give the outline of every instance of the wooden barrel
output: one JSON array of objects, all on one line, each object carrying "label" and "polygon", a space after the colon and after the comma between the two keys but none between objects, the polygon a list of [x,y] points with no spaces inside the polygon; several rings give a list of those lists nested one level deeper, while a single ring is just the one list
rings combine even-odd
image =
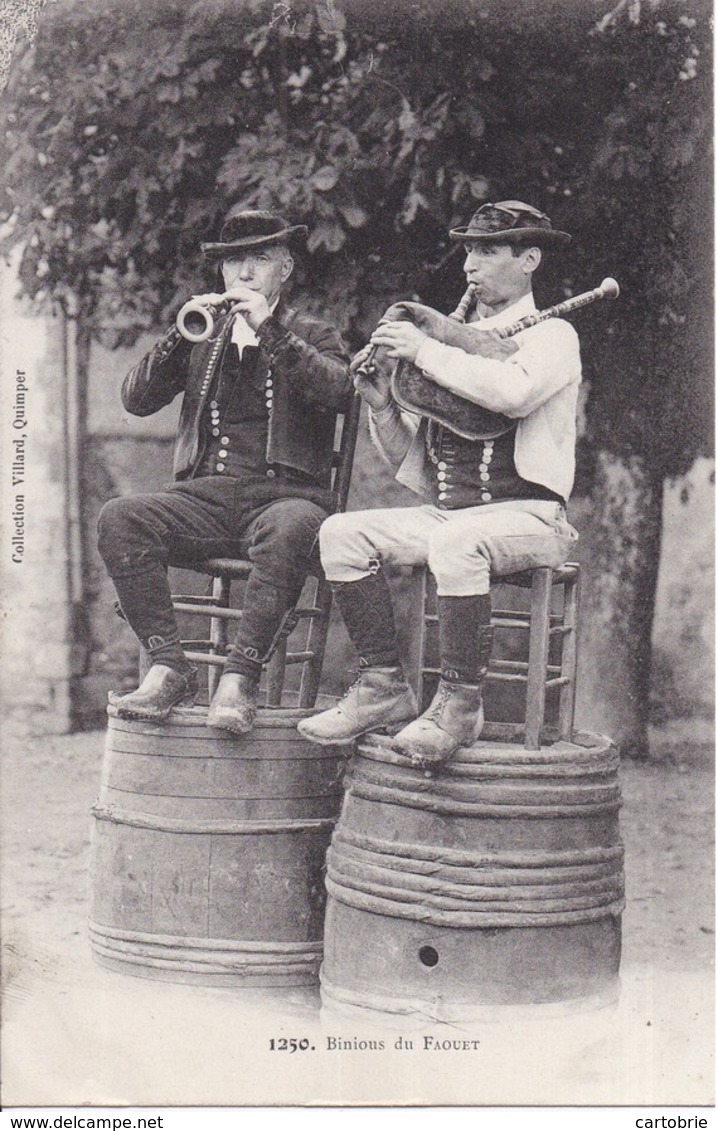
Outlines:
[{"label": "wooden barrel", "polygon": [[412,767],[391,749],[390,740],[373,735],[360,743],[349,772],[345,800],[328,855],[324,960],[320,973],[325,1010],[367,1016],[367,1010],[456,1021],[482,1015],[484,1008],[559,1003],[564,1007],[604,1003],[616,995],[620,952],[620,914],[623,907],[623,849],[619,839],[618,751],[607,738],[580,733],[572,743],[560,742],[535,752],[507,743],[479,743],[430,775]]},{"label": "wooden barrel", "polygon": [[260,708],[255,729],[244,737],[205,727],[206,708],[176,709],[165,723],[120,719],[111,707],[99,799],[93,809],[90,934],[93,956],[104,966],[143,977],[208,985],[280,987],[310,985],[316,981],[322,953],[325,853],[341,803],[347,747],[319,747],[302,739],[295,727],[312,710]]}]

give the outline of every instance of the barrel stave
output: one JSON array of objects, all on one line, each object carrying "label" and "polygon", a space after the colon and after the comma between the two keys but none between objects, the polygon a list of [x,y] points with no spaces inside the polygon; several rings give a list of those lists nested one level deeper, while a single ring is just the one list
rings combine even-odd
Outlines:
[{"label": "barrel stave", "polygon": [[323,872],[326,849],[341,803],[347,748],[317,748],[298,735],[296,721],[312,712],[287,709],[261,709],[252,734],[231,738],[204,725],[205,709],[174,712],[164,724],[119,719],[111,708],[99,798],[93,810],[90,935],[94,958],[103,965],[139,976],[216,985],[259,986],[311,985],[315,982],[321,955],[325,894]]}]

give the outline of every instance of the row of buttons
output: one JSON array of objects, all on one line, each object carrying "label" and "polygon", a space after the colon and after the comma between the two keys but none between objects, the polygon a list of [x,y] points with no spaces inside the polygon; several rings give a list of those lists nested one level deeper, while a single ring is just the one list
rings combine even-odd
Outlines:
[{"label": "row of buttons", "polygon": [[[213,399],[210,403],[210,415],[211,431],[214,438],[221,437],[219,403]],[[223,435],[220,440],[222,446],[217,453],[218,459],[214,469],[221,474],[226,469],[226,465],[223,461],[227,458],[230,439],[229,435]],[[265,402],[267,410],[270,417],[273,407],[273,382],[270,370],[265,381]],[[272,479],[276,477],[276,471],[271,467],[266,470],[266,477]],[[206,382],[208,386],[212,364],[211,360],[207,371]]]},{"label": "row of buttons", "polygon": [[[479,467],[479,477],[481,482],[489,484],[490,480],[490,471],[489,466],[493,456],[493,452],[494,440],[485,440]],[[483,502],[490,502],[493,496],[487,488],[481,494],[481,498]]]},{"label": "row of buttons", "polygon": [[211,379],[214,372],[215,364],[221,345],[222,339],[218,338],[213,347],[207,366],[200,392],[200,397],[204,397],[208,391]]},{"label": "row of buttons", "polygon": [[[217,400],[212,400],[210,404],[212,435],[217,438],[220,434],[220,421],[219,406]],[[218,452],[218,460],[216,464],[216,471],[221,472],[226,469],[226,464],[221,461],[228,456],[228,448],[222,447]],[[223,445],[228,445],[230,441],[227,435],[221,437],[220,443]]]},{"label": "row of buttons", "polygon": [[[441,445],[441,454],[444,458],[440,459],[433,445],[427,445],[429,458],[436,468],[438,487],[438,500],[441,505],[448,497],[448,493],[455,485],[450,482],[451,462],[455,454],[452,448],[446,442]],[[490,481],[490,464],[493,457],[494,440],[485,440],[479,467],[479,477],[481,482],[487,485]],[[491,502],[493,496],[486,487],[480,494],[481,502]]]},{"label": "row of buttons", "polygon": [[156,361],[161,362],[165,360],[182,340],[181,336],[175,326],[172,326],[158,343],[155,348],[155,357]]},{"label": "row of buttons", "polygon": [[439,490],[438,497],[440,502],[443,502],[447,497],[452,485],[448,480],[447,473],[451,466],[444,460],[437,460],[435,465],[437,469],[437,477]]}]

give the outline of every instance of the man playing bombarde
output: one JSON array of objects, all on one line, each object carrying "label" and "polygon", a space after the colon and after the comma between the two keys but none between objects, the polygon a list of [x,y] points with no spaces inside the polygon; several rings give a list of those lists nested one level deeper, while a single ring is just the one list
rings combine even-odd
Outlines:
[{"label": "man playing bombarde", "polygon": [[217,319],[211,337],[192,345],[173,326],[126,377],[121,394],[126,410],[144,417],[184,394],[174,459],[175,483],[157,493],[109,500],[99,516],[99,548],[116,588],[122,611],[152,662],[140,688],[125,695],[109,693],[119,716],[163,720],[177,704],[193,700],[198,679],[181,646],[167,578],[167,565],[190,566],[209,557],[248,557],[251,563],[238,632],[208,712],[207,724],[239,733],[249,732],[254,722],[261,672],[276,646],[314,562],[317,533],[332,504],[330,485],[336,416],[345,406],[350,389],[347,351],[335,327],[287,306],[282,293],[294,267],[292,250],[307,231],[268,211],[239,211],[227,218],[218,241],[201,245],[206,257],[220,264],[225,292],[198,296],[203,306],[229,299],[229,309]]}]

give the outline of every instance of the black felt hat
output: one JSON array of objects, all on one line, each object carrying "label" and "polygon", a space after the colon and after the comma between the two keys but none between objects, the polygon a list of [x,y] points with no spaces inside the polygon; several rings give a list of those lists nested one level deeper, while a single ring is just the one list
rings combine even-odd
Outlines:
[{"label": "black felt hat", "polygon": [[308,229],[305,225],[290,225],[279,215],[266,211],[247,210],[235,213],[226,220],[221,230],[219,241],[202,243],[201,248],[207,258],[216,260],[229,258],[248,249],[285,243],[291,246],[296,244],[306,236]]}]

